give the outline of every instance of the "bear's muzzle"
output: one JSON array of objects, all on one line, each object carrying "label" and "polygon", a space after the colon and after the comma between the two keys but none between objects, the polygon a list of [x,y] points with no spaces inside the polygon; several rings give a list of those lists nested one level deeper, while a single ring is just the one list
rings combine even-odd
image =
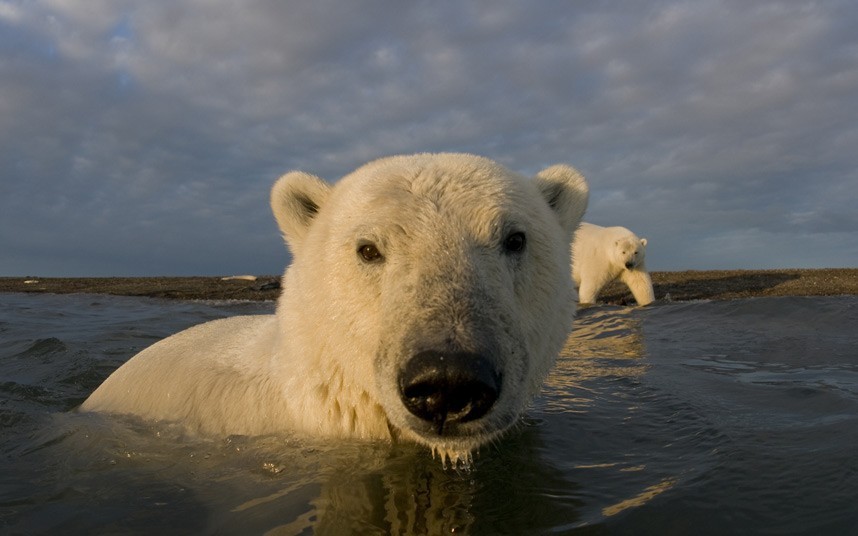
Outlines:
[{"label": "bear's muzzle", "polygon": [[462,423],[478,419],[487,413],[500,395],[501,377],[487,359],[478,354],[463,352],[440,352],[431,350],[418,353],[407,362],[399,374],[398,383],[401,400],[410,413],[431,424],[438,435],[443,435],[445,427],[450,424]]}]

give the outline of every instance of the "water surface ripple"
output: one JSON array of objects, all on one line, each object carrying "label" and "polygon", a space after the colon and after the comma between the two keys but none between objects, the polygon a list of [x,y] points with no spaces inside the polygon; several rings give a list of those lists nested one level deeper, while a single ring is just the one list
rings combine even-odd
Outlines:
[{"label": "water surface ripple", "polygon": [[293,437],[199,439],[169,425],[79,414],[73,409],[112,371],[140,349],[191,324],[231,315],[271,313],[272,303],[175,301],[105,296],[0,294],[0,533],[323,534],[858,534],[858,350],[858,297],[771,298],[655,304],[645,308],[602,306],[580,310],[575,330],[541,394],[518,428],[496,444],[481,450],[471,473],[446,470],[422,448],[379,443],[314,441]]}]

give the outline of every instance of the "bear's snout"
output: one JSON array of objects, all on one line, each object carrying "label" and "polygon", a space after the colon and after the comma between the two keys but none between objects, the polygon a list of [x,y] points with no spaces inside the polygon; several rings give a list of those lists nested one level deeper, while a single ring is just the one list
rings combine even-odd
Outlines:
[{"label": "bear's snout", "polygon": [[631,269],[635,268],[636,264],[635,261],[628,261],[624,264],[626,268],[631,270]]},{"label": "bear's snout", "polygon": [[500,394],[501,377],[487,359],[477,354],[462,352],[446,353],[434,351],[423,351],[411,358],[400,372],[398,381],[401,400],[410,413],[424,421],[432,423],[437,433],[442,436],[446,425],[470,421],[480,418],[490,410]]}]

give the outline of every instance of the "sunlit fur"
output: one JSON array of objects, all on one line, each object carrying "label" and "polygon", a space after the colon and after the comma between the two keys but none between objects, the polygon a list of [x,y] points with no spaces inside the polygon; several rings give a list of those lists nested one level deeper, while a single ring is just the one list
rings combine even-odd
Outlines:
[{"label": "sunlit fur", "polygon": [[[553,166],[528,179],[484,158],[461,154],[421,154],[381,159],[361,167],[332,186],[312,175],[297,171],[284,175],[272,189],[271,206],[294,259],[282,278],[283,290],[275,315],[233,318],[208,323],[175,335],[142,352],[117,371],[82,405],[84,410],[130,413],[154,419],[179,421],[203,432],[218,434],[261,434],[290,431],[317,436],[406,440],[426,445],[446,463],[469,464],[472,452],[513,425],[541,385],[570,331],[576,302],[569,264],[569,245],[587,205],[587,185],[582,176],[569,166]],[[407,411],[400,399],[396,378],[407,360],[422,350],[473,352],[485,356],[503,379],[498,400],[484,416],[473,421],[446,426],[442,434]],[[504,249],[504,241],[512,231],[526,234],[524,250],[513,254]],[[368,261],[358,252],[364,244],[372,244],[382,256]]]},{"label": "sunlit fur", "polygon": [[650,276],[646,269],[645,260],[647,238],[639,238],[627,228],[618,226],[610,227],[603,227],[587,223],[582,223],[575,235],[572,254],[573,276],[579,295],[580,303],[595,303],[599,293],[606,285],[618,279],[628,286],[638,305],[646,305],[654,301],[654,291]]}]

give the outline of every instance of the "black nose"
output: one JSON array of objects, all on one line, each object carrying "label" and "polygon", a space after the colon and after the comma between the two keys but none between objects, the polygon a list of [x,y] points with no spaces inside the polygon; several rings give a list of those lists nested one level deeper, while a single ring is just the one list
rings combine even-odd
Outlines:
[{"label": "black nose", "polygon": [[633,261],[629,261],[625,263],[625,267],[628,269],[630,269],[634,268],[635,264]]},{"label": "black nose", "polygon": [[465,422],[477,419],[486,414],[498,398],[501,380],[491,363],[480,355],[471,353],[444,353],[433,351],[423,351],[409,360],[399,374],[399,384],[400,396],[406,408],[414,415],[425,421],[433,423],[439,435],[443,433],[444,427],[447,423]]}]

